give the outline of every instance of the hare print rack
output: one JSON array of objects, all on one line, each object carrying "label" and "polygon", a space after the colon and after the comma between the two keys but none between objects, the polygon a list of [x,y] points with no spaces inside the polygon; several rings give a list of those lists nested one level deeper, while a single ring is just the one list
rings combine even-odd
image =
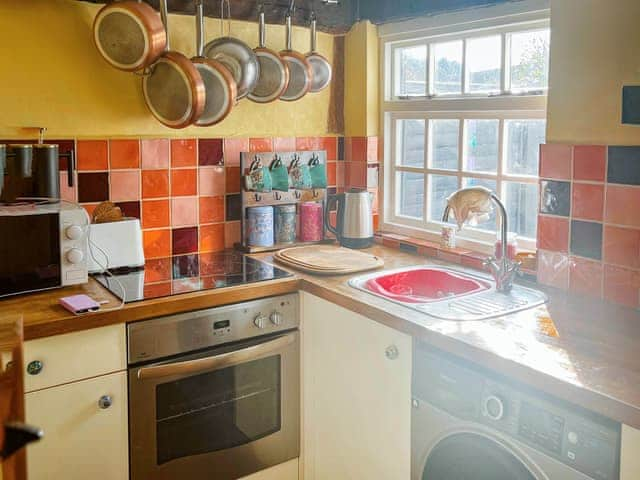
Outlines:
[{"label": "hare print rack", "polygon": [[254,253],[277,250],[288,247],[328,242],[323,219],[327,200],[327,151],[298,151],[296,152],[281,152],[241,153],[242,191],[242,226],[241,243],[235,247],[245,252]]}]

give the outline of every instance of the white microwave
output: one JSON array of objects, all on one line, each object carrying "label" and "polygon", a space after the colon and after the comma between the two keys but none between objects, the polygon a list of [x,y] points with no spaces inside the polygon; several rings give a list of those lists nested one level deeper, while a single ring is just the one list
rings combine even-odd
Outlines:
[{"label": "white microwave", "polygon": [[0,297],[85,283],[88,281],[87,257],[88,253],[88,216],[82,207],[66,203],[32,203],[28,204],[0,206]]}]

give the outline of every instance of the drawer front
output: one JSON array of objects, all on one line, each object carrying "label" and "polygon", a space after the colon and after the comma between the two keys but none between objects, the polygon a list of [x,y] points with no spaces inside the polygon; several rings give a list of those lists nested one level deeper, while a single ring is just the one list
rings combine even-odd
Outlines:
[{"label": "drawer front", "polygon": [[126,370],[126,337],[124,324],[118,324],[89,330],[28,341],[24,343],[25,393],[118,371]]},{"label": "drawer front", "polygon": [[73,480],[128,480],[128,433],[127,372],[120,372],[25,394],[27,423],[40,426],[44,433],[43,439],[27,447],[28,480],[52,480],[56,479]]}]

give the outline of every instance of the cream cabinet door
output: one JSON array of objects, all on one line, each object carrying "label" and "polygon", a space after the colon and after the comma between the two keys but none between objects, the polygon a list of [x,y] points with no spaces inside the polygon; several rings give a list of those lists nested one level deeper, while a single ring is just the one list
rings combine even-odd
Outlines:
[{"label": "cream cabinet door", "polygon": [[[128,480],[128,446],[127,385],[126,372],[120,372],[37,391],[26,394],[26,422],[42,427],[44,434],[42,441],[27,447],[28,480],[50,480],[54,479],[77,480],[97,479],[104,480]],[[107,401],[106,396],[110,397],[111,404]]]},{"label": "cream cabinet door", "polygon": [[624,424],[622,427],[621,454],[621,480],[636,480],[640,479],[640,431],[632,428]]},{"label": "cream cabinet door", "polygon": [[277,465],[253,474],[242,478],[241,480],[298,480],[298,458]]},{"label": "cream cabinet door", "polygon": [[303,426],[302,472],[304,480],[390,480],[408,480],[410,476],[410,453],[411,383],[412,342],[409,336],[305,292],[302,296]]}]

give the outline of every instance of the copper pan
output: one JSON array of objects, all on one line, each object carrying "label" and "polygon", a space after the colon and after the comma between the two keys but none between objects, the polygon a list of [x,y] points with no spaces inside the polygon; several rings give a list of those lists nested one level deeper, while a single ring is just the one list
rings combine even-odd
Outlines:
[{"label": "copper pan", "polygon": [[313,73],[312,67],[304,55],[292,49],[292,8],[287,12],[286,21],[287,48],[279,53],[288,66],[289,70],[289,83],[286,89],[280,98],[285,101],[295,101],[300,99],[310,91],[312,85]]}]

